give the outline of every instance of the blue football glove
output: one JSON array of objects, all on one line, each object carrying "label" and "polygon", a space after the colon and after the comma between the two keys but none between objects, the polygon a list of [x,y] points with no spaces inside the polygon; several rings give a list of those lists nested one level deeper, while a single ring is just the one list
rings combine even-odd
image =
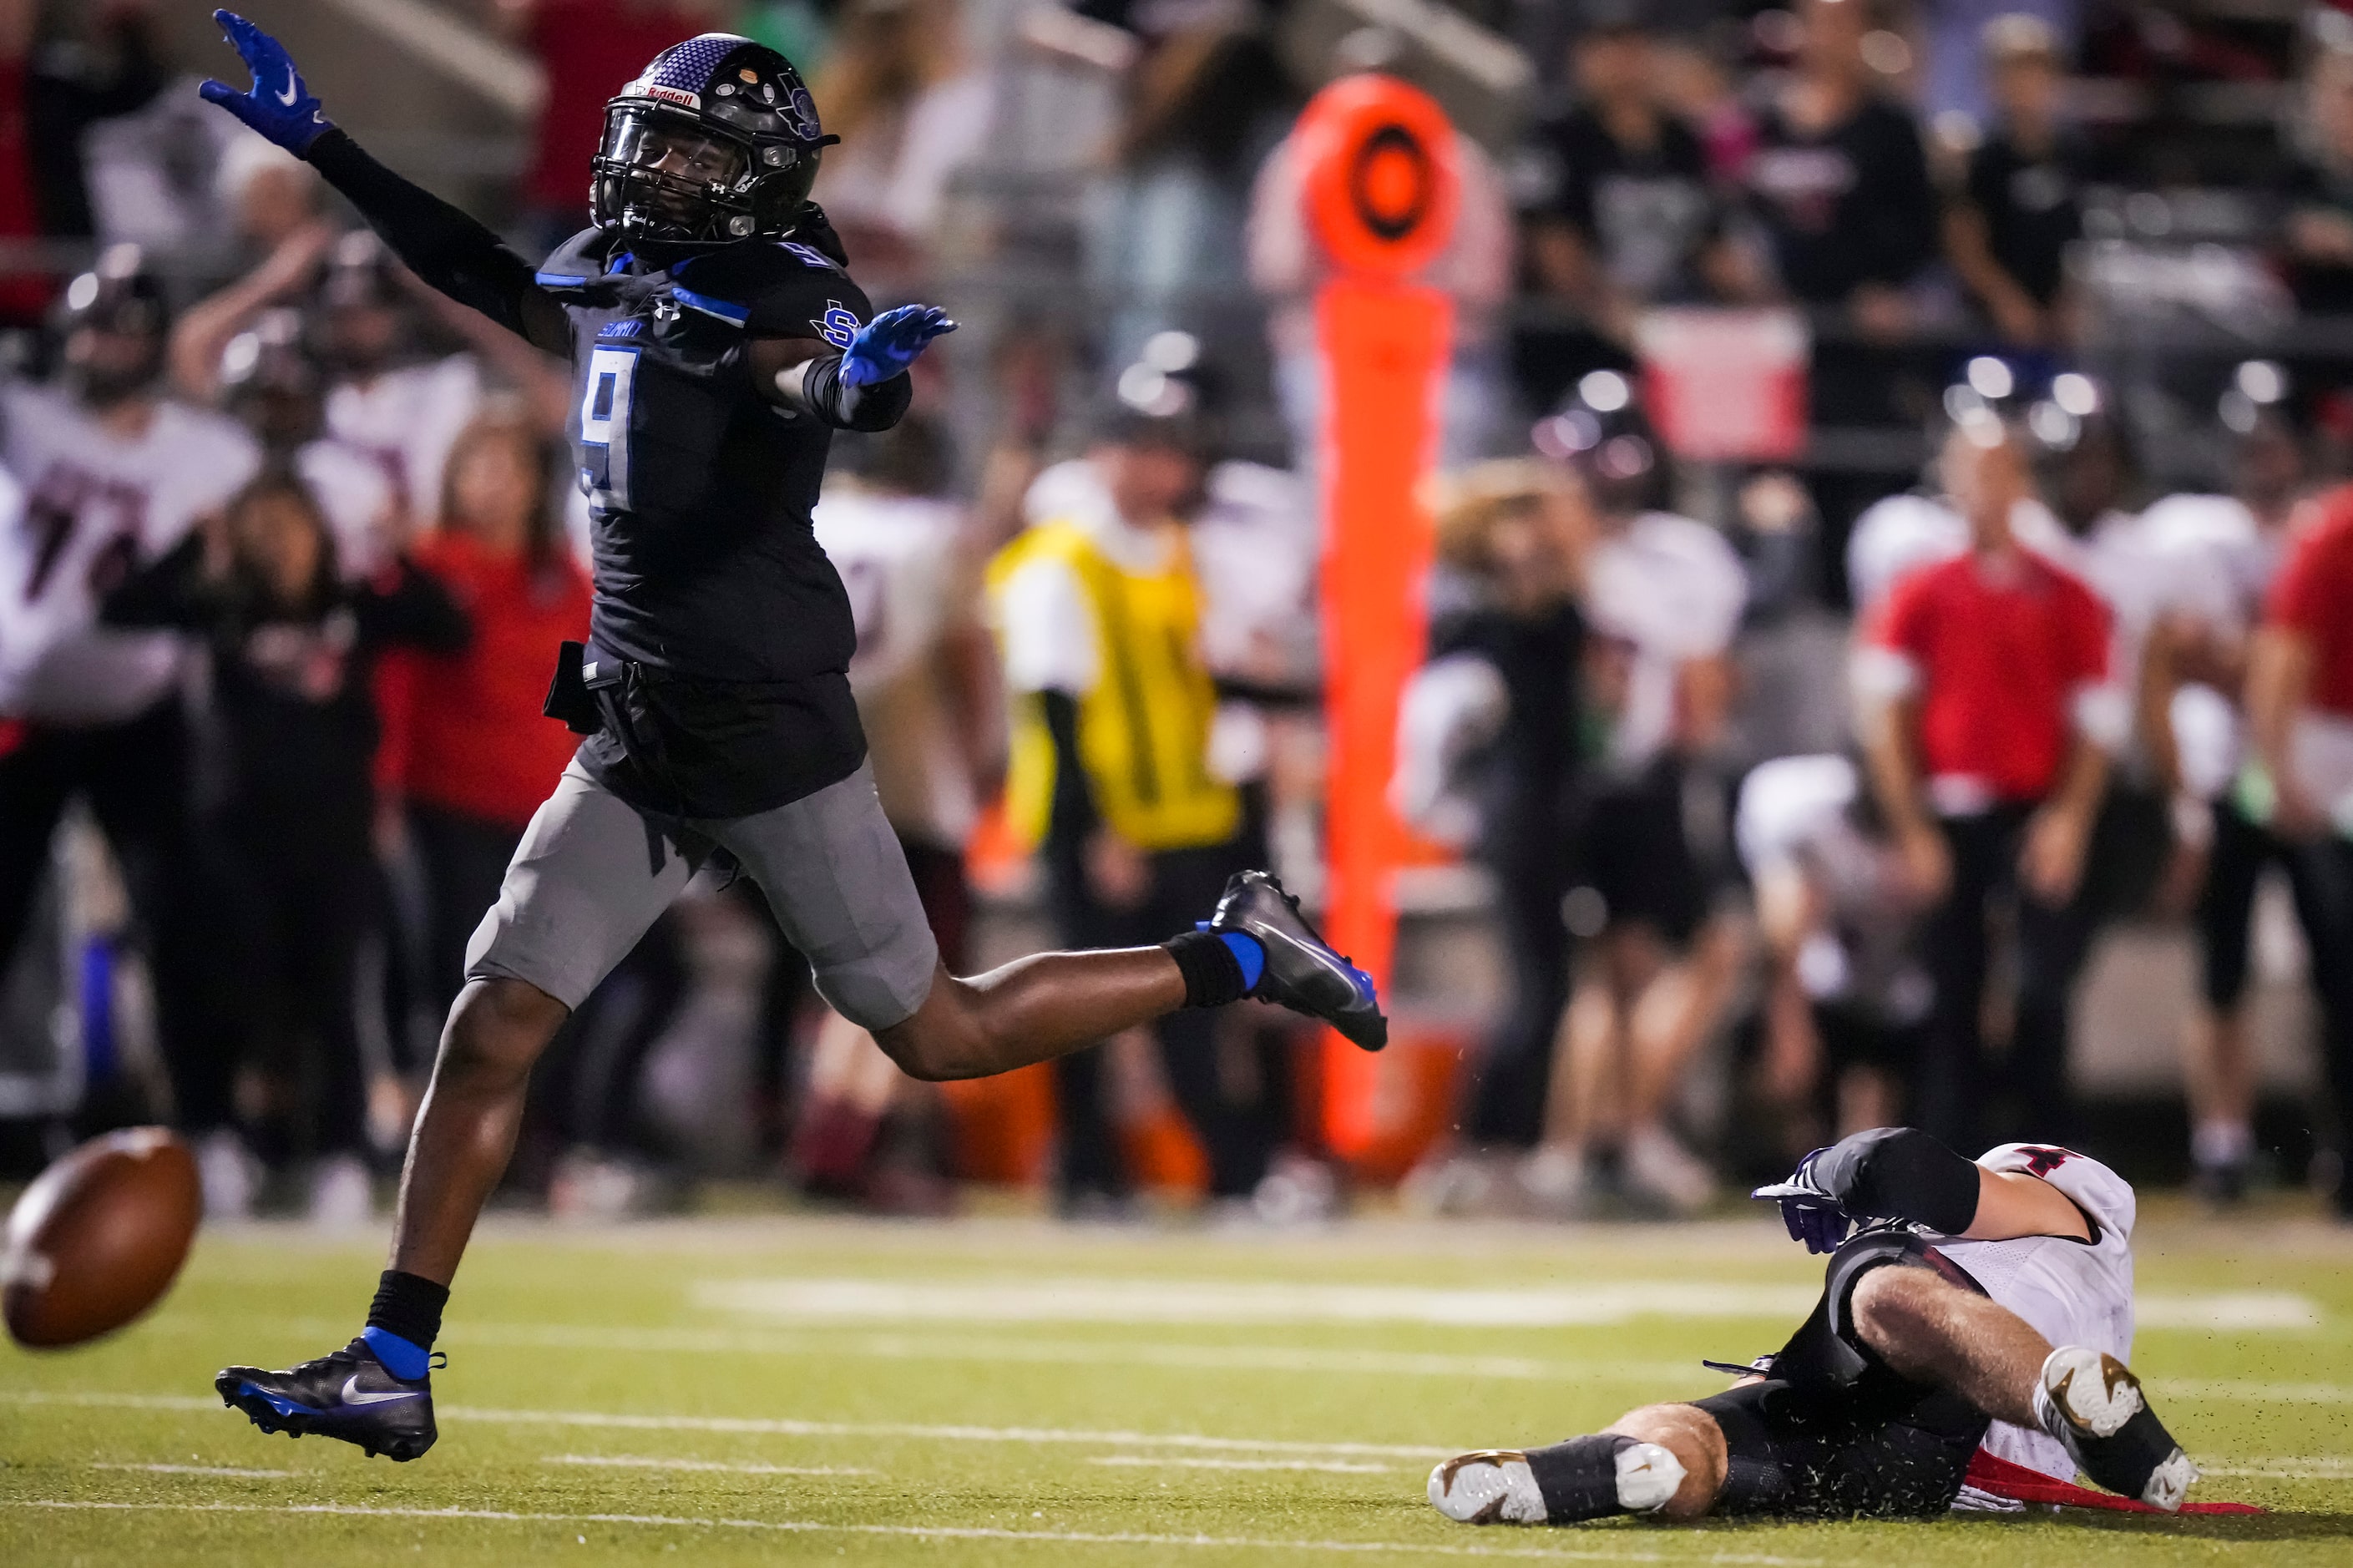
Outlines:
[{"label": "blue football glove", "polygon": [[304,155],[321,134],[332,128],[321,110],[320,100],[311,93],[284,47],[274,37],[243,17],[226,10],[216,10],[214,16],[253,75],[254,86],[250,91],[239,91],[216,79],[207,79],[198,89],[204,100],[220,106],[272,143],[298,156]]},{"label": "blue football glove", "polygon": [[860,330],[843,356],[839,378],[845,386],[855,388],[880,383],[907,371],[932,340],[955,330],[957,324],[939,307],[908,304],[885,310]]},{"label": "blue football glove", "polygon": [[1852,1228],[1853,1220],[1817,1176],[1816,1163],[1829,1149],[1817,1149],[1804,1158],[1788,1181],[1754,1189],[1751,1197],[1778,1202],[1789,1237],[1805,1244],[1810,1253],[1824,1254],[1835,1251]]}]

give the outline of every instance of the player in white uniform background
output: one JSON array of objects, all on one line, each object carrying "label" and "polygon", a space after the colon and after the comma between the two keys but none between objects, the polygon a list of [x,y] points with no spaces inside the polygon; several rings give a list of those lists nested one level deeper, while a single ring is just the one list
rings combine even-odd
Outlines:
[{"label": "player in white uniform background", "polygon": [[163,290],[131,247],[115,247],[66,291],[64,373],[59,384],[0,386],[0,462],[16,479],[0,498],[0,968],[17,950],[60,815],[73,798],[87,802],[122,868],[153,968],[160,1042],[173,1078],[179,1125],[199,1133],[225,1129],[230,1118],[228,1062],[207,1022],[204,896],[192,834],[189,742],[180,698],[187,647],[176,633],[100,627],[100,601],[132,572],[168,552],[249,480],[259,466],[255,447],[236,423],[164,396],[160,384],[167,320]]},{"label": "player in white uniform background", "polygon": [[482,366],[471,353],[404,363],[401,356],[413,340],[417,311],[389,252],[371,232],[356,231],[339,239],[326,267],[318,297],[320,345],[332,375],[324,407],[327,433],[375,458],[393,488],[396,505],[422,526],[429,524],[440,503],[443,467],[458,435],[480,413],[487,389]]},{"label": "player in white uniform background", "polygon": [[[834,464],[813,517],[817,538],[841,577],[858,635],[849,675],[884,815],[900,837],[934,936],[951,966],[965,961],[971,910],[963,861],[987,779],[1000,769],[1004,748],[1001,689],[992,639],[980,615],[980,558],[962,506],[942,497],[949,475],[943,438],[932,421],[912,415],[883,436],[837,438]],[[800,1181],[819,1196],[850,1197],[884,1209],[931,1208],[944,1201],[927,1161],[899,1159],[887,1121],[920,1132],[938,1105],[937,1091],[902,1074],[863,1029],[829,1012],[818,1036],[787,1162]]]},{"label": "player in white uniform background", "polygon": [[1590,631],[1585,688],[1588,708],[1609,725],[1582,837],[1578,889],[1569,894],[1571,929],[1580,937],[1599,933],[1599,962],[1577,987],[1567,1012],[1567,1124],[1547,1128],[1547,1148],[1528,1172],[1529,1186],[1549,1198],[1571,1202],[1590,1179],[1593,1159],[1613,1146],[1631,1193],[1678,1212],[1703,1206],[1713,1191],[1712,1174],[1665,1126],[1685,1067],[1712,1027],[1737,971],[1739,938],[1715,908],[1716,889],[1727,868],[1727,794],[1716,766],[1731,697],[1730,647],[1746,604],[1747,578],[1737,555],[1717,530],[1663,509],[1671,485],[1667,455],[1622,375],[1599,371],[1586,377],[1563,409],[1535,427],[1537,450],[1575,468],[1592,501],[1599,530],[1585,566],[1584,612]]},{"label": "player in white uniform background", "polygon": [[[526,416],[551,434],[563,428],[569,391],[542,355],[473,313],[420,288],[371,231],[338,234],[322,223],[294,229],[253,272],[190,309],[174,334],[170,359],[182,393],[207,401],[220,392],[240,340],[254,332],[279,339],[286,333],[266,318],[289,307],[301,311],[302,347],[325,371],[324,434],[375,464],[406,528],[429,529],[441,504],[443,470],[451,447],[497,386],[512,387],[522,396]],[[417,360],[413,352],[429,323],[466,342],[465,351]]]},{"label": "player in white uniform background", "polygon": [[1709,1363],[1743,1378],[1732,1390],[1702,1400],[1635,1409],[1605,1432],[1536,1449],[1477,1451],[1440,1465],[1430,1479],[1430,1500],[1451,1519],[1473,1523],[1569,1524],[1629,1513],[1658,1517],[1933,1518],[1951,1509],[2003,1510],[2066,1495],[2079,1468],[2109,1491],[2161,1511],[2178,1511],[2199,1472],[2161,1425],[2127,1363],[2134,1334],[2133,1189],[2105,1165],[2065,1148],[2003,1145],[1969,1163],[1917,1130],[1881,1127],[1809,1155],[1790,1179],[1755,1194],[1779,1202],[1792,1237],[1830,1258],[1823,1298],[1783,1349],[1747,1366]]},{"label": "player in white uniform background", "polygon": [[2202,960],[2200,1007],[2182,1039],[2196,1185],[2210,1202],[2233,1203],[2243,1194],[2254,1149],[2255,1064],[2242,1004],[2249,976],[2253,908],[2258,885],[2274,865],[2285,873],[2307,941],[2327,941],[2329,876],[2308,857],[2265,830],[2260,805],[2242,791],[2246,740],[2242,704],[2250,643],[2308,479],[2297,434],[2277,412],[2263,410],[2248,420],[2232,456],[2232,494],[2175,494],[2151,505],[2144,520],[2149,544],[2195,590],[2175,602],[2151,633],[2141,723],[2158,763],[2204,828],[2203,890],[2195,917]]},{"label": "player in white uniform background", "polygon": [[1831,1125],[1841,1134],[1895,1120],[1934,994],[1915,951],[1915,929],[1924,911],[1890,837],[1878,825],[1859,765],[1847,755],[1825,753],[1775,758],[1755,767],[1741,783],[1734,837],[1753,889],[1759,937],[1767,959],[1762,1082],[1767,1097],[1795,1111],[1804,1142],[1815,1141],[1816,1106],[1827,1098]]}]

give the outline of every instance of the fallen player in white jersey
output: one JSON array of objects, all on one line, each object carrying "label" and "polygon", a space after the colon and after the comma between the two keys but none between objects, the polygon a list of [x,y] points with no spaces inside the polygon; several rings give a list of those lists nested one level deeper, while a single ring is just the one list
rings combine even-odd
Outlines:
[{"label": "fallen player in white jersey", "polygon": [[1725,1393],[1694,1402],[1640,1407],[1602,1433],[1534,1449],[1472,1452],[1438,1466],[1428,1485],[1431,1502],[1451,1519],[1471,1523],[1570,1524],[1619,1515],[1925,1518],[1953,1509],[2015,1509],[2024,1501],[2115,1501],[2072,1487],[2077,1470],[2134,1505],[2177,1512],[2199,1472],[2157,1418],[2126,1363],[2133,1335],[2132,1188],[2099,1162],[2061,1148],[2009,1144],[1969,1163],[1916,1130],[1880,1128],[1810,1155],[1788,1181],[1756,1193],[1780,1203],[1792,1237],[1831,1257],[1823,1298],[1788,1343]]}]

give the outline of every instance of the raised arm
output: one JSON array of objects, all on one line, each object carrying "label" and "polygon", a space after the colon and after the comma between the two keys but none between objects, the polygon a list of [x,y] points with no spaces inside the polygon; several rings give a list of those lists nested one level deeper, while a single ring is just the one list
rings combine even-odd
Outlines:
[{"label": "raised arm", "polygon": [[254,86],[242,92],[215,79],[203,83],[200,93],[275,144],[308,161],[353,204],[408,267],[431,286],[550,353],[568,353],[568,324],[560,305],[534,282],[534,268],[473,218],[384,167],[328,120],[281,44],[244,17],[216,10],[215,17],[252,73]]},{"label": "raised arm", "polygon": [[192,306],[173,328],[168,353],[173,383],[182,394],[208,404],[220,390],[222,356],[227,345],[264,310],[310,286],[336,235],[324,222],[312,222],[290,233],[252,273]]}]

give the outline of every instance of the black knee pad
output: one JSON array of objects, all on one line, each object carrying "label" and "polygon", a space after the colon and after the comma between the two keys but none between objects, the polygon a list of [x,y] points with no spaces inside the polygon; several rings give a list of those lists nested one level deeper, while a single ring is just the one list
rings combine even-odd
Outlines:
[{"label": "black knee pad", "polygon": [[1894,1376],[1862,1341],[1852,1321],[1852,1295],[1864,1275],[1883,1266],[1923,1268],[1957,1287],[1982,1295],[1985,1291],[1966,1272],[1914,1233],[1900,1228],[1859,1232],[1838,1248],[1827,1268],[1824,1292],[1810,1316],[1772,1361],[1770,1376],[1800,1388],[1852,1389],[1868,1375]]}]

